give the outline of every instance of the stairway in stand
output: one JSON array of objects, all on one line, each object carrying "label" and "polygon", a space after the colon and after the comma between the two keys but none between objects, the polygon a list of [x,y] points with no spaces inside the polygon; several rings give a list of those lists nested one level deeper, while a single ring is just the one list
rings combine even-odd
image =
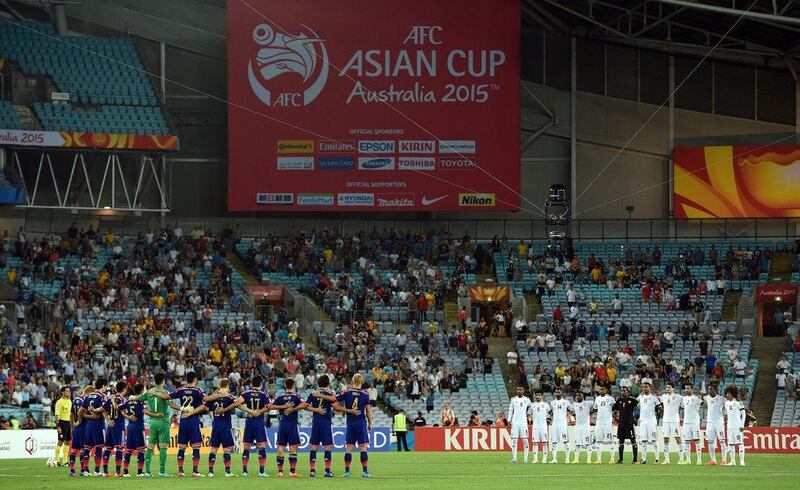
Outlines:
[{"label": "stairway in stand", "polygon": [[777,385],[775,377],[777,370],[777,363],[785,349],[786,339],[781,337],[755,337],[751,357],[759,360],[759,368],[758,379],[755,385],[755,391],[751,399],[751,408],[758,421],[758,425],[769,425],[772,417],[777,390]]},{"label": "stairway in stand", "polygon": [[28,106],[22,105],[15,105],[13,106],[20,120],[22,125],[22,129],[29,130],[42,130],[43,128],[40,122]]}]

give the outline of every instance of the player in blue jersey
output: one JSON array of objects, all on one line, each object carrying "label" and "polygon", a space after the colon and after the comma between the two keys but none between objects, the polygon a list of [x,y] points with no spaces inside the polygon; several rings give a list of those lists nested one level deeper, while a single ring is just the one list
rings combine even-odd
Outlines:
[{"label": "player in blue jersey", "polygon": [[94,391],[84,397],[83,404],[81,411],[81,416],[86,425],[83,436],[83,448],[82,459],[86,459],[86,463],[87,467],[86,476],[89,476],[88,467],[89,456],[93,453],[94,457],[94,476],[101,476],[100,467],[105,441],[104,434],[105,428],[105,424],[102,412],[102,408],[105,401],[105,397],[104,392],[107,386],[107,381],[103,378],[98,378],[94,384]]},{"label": "player in blue jersey", "polygon": [[228,378],[221,378],[219,385],[219,390],[215,394],[208,396],[207,407],[213,417],[210,441],[210,453],[208,457],[208,476],[213,477],[218,448],[222,446],[223,450],[225,477],[235,477],[231,472],[231,453],[234,447],[233,430],[231,420],[231,411],[241,405],[242,401],[235,398],[230,392]]},{"label": "player in blue jersey", "polygon": [[372,416],[369,396],[366,391],[362,390],[363,378],[360,374],[355,374],[352,379],[352,384],[351,388],[340,394],[336,398],[344,408],[348,408],[346,419],[346,452],[344,457],[345,469],[344,477],[350,477],[350,468],[354,446],[358,443],[363,472],[361,476],[367,478],[372,477],[368,471],[368,456],[367,449],[369,442],[369,433],[372,427]]},{"label": "player in blue jersey", "polygon": [[103,452],[103,472],[105,476],[109,476],[108,472],[108,468],[111,451],[115,450],[115,476],[122,477],[122,470],[125,428],[125,418],[117,406],[124,404],[128,388],[127,382],[119,381],[115,386],[115,395],[108,396],[105,400],[102,409],[102,413],[106,421],[107,427],[105,437],[105,448]]},{"label": "player in blue jersey", "polygon": [[324,449],[325,470],[324,477],[330,478],[334,476],[331,470],[333,441],[332,424],[333,410],[342,411],[337,401],[335,392],[329,389],[331,379],[326,375],[319,377],[318,384],[319,390],[312,393],[305,399],[308,406],[307,410],[313,412],[310,445],[309,462],[310,468],[309,477],[316,477],[316,462],[317,450],[321,444]]},{"label": "player in blue jersey", "polygon": [[259,477],[268,477],[269,475],[265,472],[267,435],[264,420],[264,414],[269,410],[285,408],[272,403],[268,394],[262,390],[263,378],[257,375],[250,380],[250,388],[244,391],[239,398],[239,409],[247,413],[242,443],[242,477],[247,477],[247,470],[251,445],[255,443],[259,454]]},{"label": "player in blue jersey", "polygon": [[82,410],[84,397],[92,392],[93,388],[91,385],[87,385],[83,390],[73,401],[71,413],[73,431],[72,434],[69,463],[70,469],[70,476],[75,476],[75,460],[78,459],[80,474],[85,476],[88,472],[88,455],[85,460],[82,456],[84,436],[84,431],[86,424],[82,417]]},{"label": "player in blue jersey", "polygon": [[193,371],[186,374],[187,384],[170,394],[154,389],[149,391],[150,395],[166,400],[178,400],[181,408],[181,414],[177,440],[178,444],[177,464],[178,464],[178,477],[185,477],[184,460],[187,445],[192,447],[192,477],[205,477],[199,472],[200,454],[200,448],[202,444],[202,435],[200,429],[200,414],[206,410],[205,401],[205,394],[196,385],[198,376]]},{"label": "player in blue jersey", "polygon": [[296,472],[297,460],[297,449],[300,443],[300,438],[298,420],[298,411],[305,409],[309,406],[303,399],[300,394],[295,392],[295,382],[291,377],[284,380],[285,393],[276,397],[274,401],[275,405],[281,405],[287,407],[279,411],[279,423],[277,439],[277,451],[276,456],[278,473],[277,477],[283,477],[284,455],[287,445],[289,448],[290,477],[295,478],[301,476]]},{"label": "player in blue jersey", "polygon": [[[137,452],[137,476],[141,477],[145,476],[143,471],[144,467],[146,446],[144,435],[144,415],[145,403],[137,398],[133,398],[130,400],[124,400],[122,404],[116,405],[116,399],[114,399],[115,407],[123,416],[127,421],[124,461],[124,477],[130,477],[129,471],[130,461],[133,453]],[[133,393],[134,397],[140,396],[144,391],[144,384],[136,384],[133,388]]]}]

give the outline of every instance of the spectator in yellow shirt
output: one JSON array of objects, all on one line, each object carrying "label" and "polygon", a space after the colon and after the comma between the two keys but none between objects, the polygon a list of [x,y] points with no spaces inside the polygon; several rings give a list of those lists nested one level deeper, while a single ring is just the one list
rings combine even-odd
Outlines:
[{"label": "spectator in yellow shirt", "polygon": [[213,365],[217,366],[221,365],[222,361],[222,353],[218,347],[215,344],[209,351],[208,355],[210,360]]},{"label": "spectator in yellow shirt", "polygon": [[7,282],[12,285],[14,285],[16,280],[16,276],[17,274],[15,270],[11,269],[9,269],[6,274],[7,278]]},{"label": "spectator in yellow shirt", "polygon": [[114,233],[110,228],[105,236],[105,240],[106,244],[108,247],[112,247],[116,242],[116,237]]},{"label": "spectator in yellow shirt", "polygon": [[517,248],[518,252],[519,257],[527,257],[527,246],[524,241],[525,240],[521,240]]}]

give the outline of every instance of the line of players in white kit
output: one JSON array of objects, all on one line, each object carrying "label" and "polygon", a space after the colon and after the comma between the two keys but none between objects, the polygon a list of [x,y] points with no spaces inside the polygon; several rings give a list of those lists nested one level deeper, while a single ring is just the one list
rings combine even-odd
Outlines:
[{"label": "line of players in white kit", "polygon": [[[672,383],[668,383],[664,394],[655,394],[649,381],[642,382],[640,395],[635,398],[629,396],[627,387],[622,388],[620,397],[616,400],[603,387],[593,401],[585,400],[582,393],[576,393],[573,403],[564,398],[560,389],[556,389],[552,402],[543,401],[543,392],[536,392],[534,402],[527,397],[523,386],[517,387],[517,396],[511,399],[508,414],[511,431],[512,463],[517,463],[517,441],[522,438],[524,450],[524,463],[528,462],[530,439],[533,443],[533,464],[538,462],[539,443],[543,446],[543,463],[547,463],[548,451],[552,455],[549,463],[557,463],[558,443],[562,444],[566,453],[566,463],[578,463],[580,454],[586,452],[586,463],[592,462],[592,453],[596,453],[595,465],[603,463],[602,453],[605,448],[611,452],[610,464],[622,464],[624,439],[631,439],[634,464],[647,464],[649,451],[655,452],[655,464],[670,464],[669,454],[670,440],[675,438],[679,451],[679,464],[691,464],[691,447],[693,442],[696,454],[696,464],[703,464],[700,424],[700,410],[703,405],[707,408],[705,440],[708,444],[710,459],[705,465],[717,465],[716,444],[720,445],[722,460],[721,465],[736,466],[734,447],[739,451],[739,465],[745,466],[745,450],[743,438],[746,414],[744,406],[737,398],[738,393],[735,387],[727,387],[724,397],[719,395],[717,385],[709,386],[707,394],[696,395],[691,384],[684,385],[684,395],[676,393]],[[568,429],[568,411],[574,415],[575,425],[573,433],[574,455],[572,460]],[[618,420],[619,457],[615,462],[613,442],[613,423]],[[660,460],[657,438],[657,414],[661,414],[663,445]],[[639,407],[639,424],[636,432],[633,409]],[[637,440],[641,444],[642,458],[637,459]],[[592,435],[591,416],[596,412],[596,422]]]}]

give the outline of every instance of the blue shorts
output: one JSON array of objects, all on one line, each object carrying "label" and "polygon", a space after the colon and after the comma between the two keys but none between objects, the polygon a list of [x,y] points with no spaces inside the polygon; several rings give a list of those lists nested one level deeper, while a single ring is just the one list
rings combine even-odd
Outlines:
[{"label": "blue shorts", "polygon": [[279,424],[277,439],[277,446],[289,446],[300,445],[299,425],[295,424]]},{"label": "blue shorts", "polygon": [[309,441],[311,445],[322,445],[324,446],[333,445],[333,441],[332,428],[330,423],[313,421],[311,430],[310,441]]},{"label": "blue shorts", "polygon": [[126,443],[125,447],[129,450],[135,450],[147,448],[146,447],[143,428],[132,428],[128,427],[126,434]]},{"label": "blue shorts", "polygon": [[242,443],[248,444],[257,443],[255,444],[265,443],[267,440],[266,430],[263,419],[259,419],[252,422],[248,420],[245,424],[245,426]]},{"label": "blue shorts", "polygon": [[83,446],[86,447],[105,446],[104,427],[104,422],[99,422],[89,421],[84,429],[83,442]]},{"label": "blue shorts", "polygon": [[74,427],[72,431],[71,448],[74,449],[79,449],[83,447],[84,443],[85,424],[81,424]]},{"label": "blue shorts", "polygon": [[107,447],[120,447],[124,446],[124,437],[125,431],[124,424],[118,423],[113,427],[108,427],[106,430],[105,441]]},{"label": "blue shorts", "polygon": [[178,432],[177,444],[182,445],[190,445],[201,444],[203,440],[199,424],[193,423],[189,425],[180,424]]},{"label": "blue shorts", "polygon": [[357,425],[348,425],[346,428],[346,444],[350,445],[361,444],[369,444],[370,440],[369,437],[369,433],[365,424],[359,424]]},{"label": "blue shorts", "polygon": [[212,430],[209,445],[210,448],[217,448],[221,446],[224,448],[234,447],[234,442],[232,433],[232,429],[229,425],[228,427],[212,427]]}]

